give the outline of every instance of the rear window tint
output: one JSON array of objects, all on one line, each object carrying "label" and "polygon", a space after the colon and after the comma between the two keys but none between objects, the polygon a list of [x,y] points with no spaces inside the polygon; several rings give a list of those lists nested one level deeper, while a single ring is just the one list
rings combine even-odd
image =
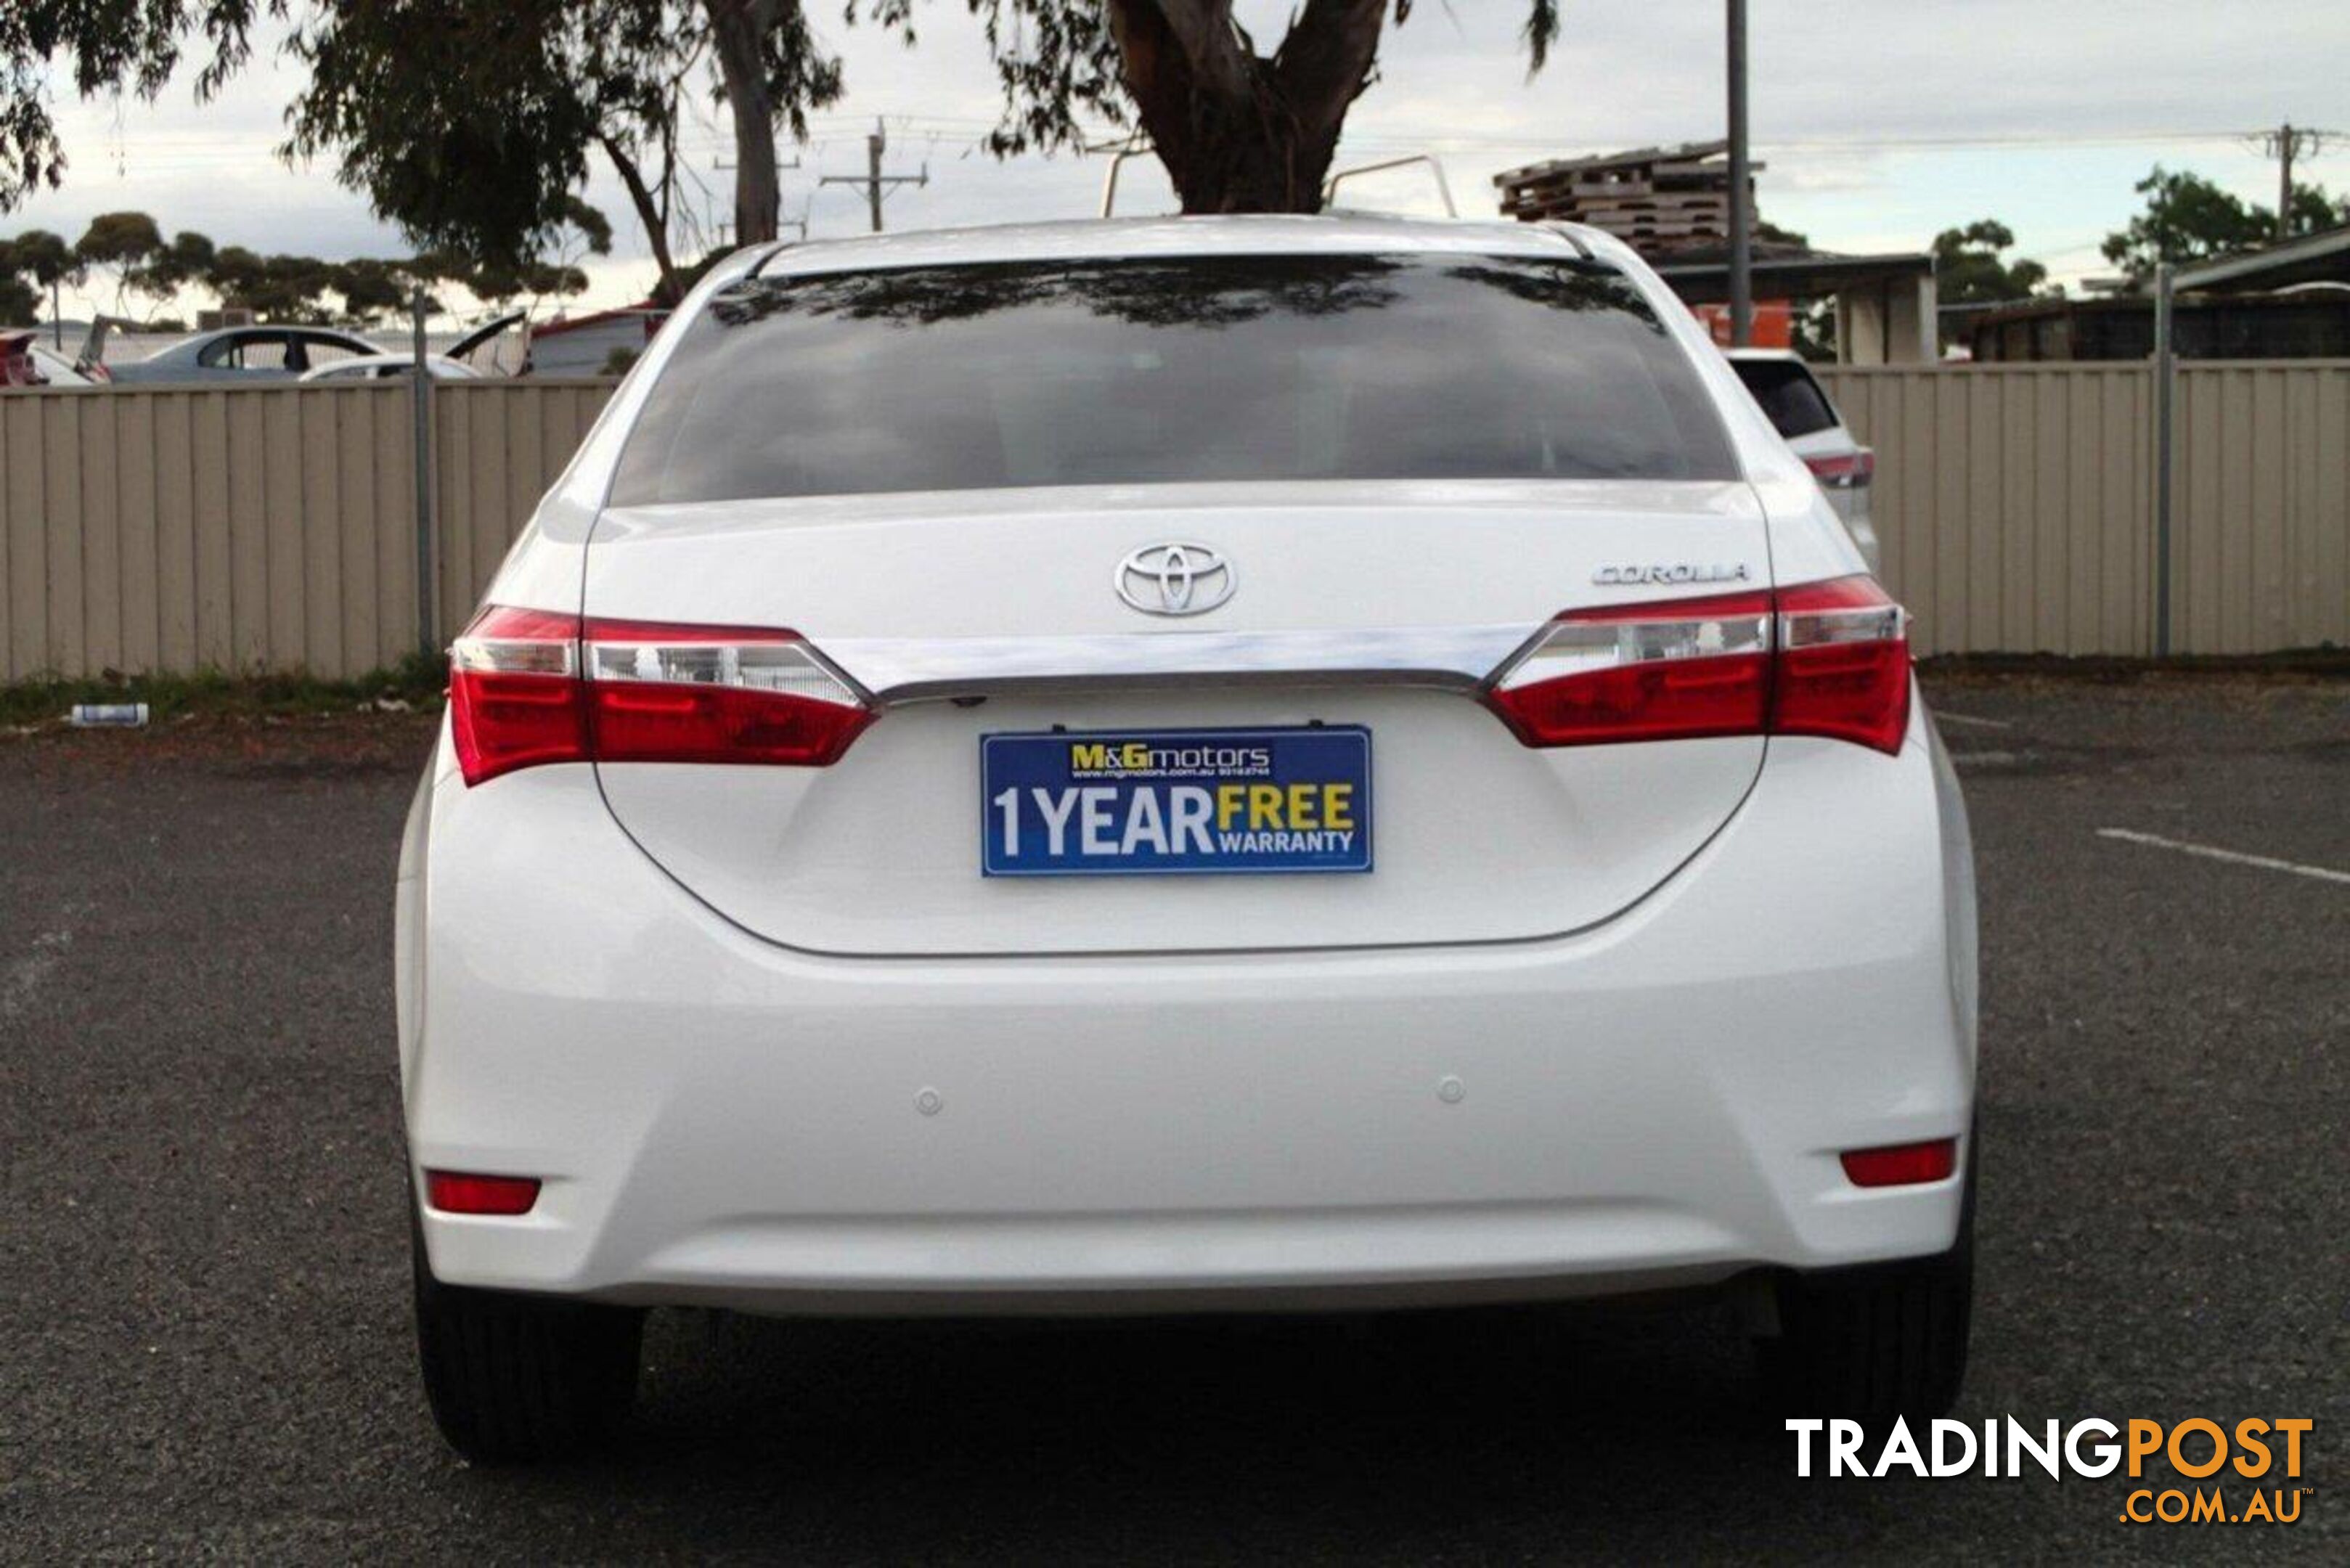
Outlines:
[{"label": "rear window tint", "polygon": [[1822,389],[1804,365],[1792,361],[1736,359],[1731,364],[1783,438],[1792,439],[1835,427],[1840,422]]},{"label": "rear window tint", "polygon": [[688,329],[624,447],[612,500],[634,504],[796,495],[1089,484],[1347,478],[1728,479],[1738,473],[1725,433],[1694,367],[1635,287],[1617,273],[1564,259],[1317,254],[946,266],[750,280],[723,291]]}]

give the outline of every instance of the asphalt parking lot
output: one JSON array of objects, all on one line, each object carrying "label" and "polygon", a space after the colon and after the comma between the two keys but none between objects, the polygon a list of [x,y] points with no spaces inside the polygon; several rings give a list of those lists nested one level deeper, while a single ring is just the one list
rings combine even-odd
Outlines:
[{"label": "asphalt parking lot", "polygon": [[1913,1562],[2174,1556],[2350,1561],[2350,682],[2197,676],[2118,682],[1956,675],[1931,683],[1967,780],[1982,877],[1985,1014],[1978,1323],[1962,1416],[2314,1418],[2295,1526],[2124,1526],[2124,1480],[1799,1480],[1727,1326],[1700,1313],[1593,1319],[1537,1314],[1030,1326],[783,1324],[657,1314],[638,1420],[609,1459],[522,1474],[467,1469],[432,1433],[411,1368],[390,981],[390,874],[425,723],[407,715],[0,739],[0,1555],[543,1560],[738,1557],[834,1561],[1806,1559],[1847,1552]]}]

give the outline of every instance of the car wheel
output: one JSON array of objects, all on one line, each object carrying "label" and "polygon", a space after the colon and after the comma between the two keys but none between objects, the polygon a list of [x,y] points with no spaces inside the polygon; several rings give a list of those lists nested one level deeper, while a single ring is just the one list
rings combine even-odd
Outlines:
[{"label": "car wheel", "polygon": [[1779,1336],[1759,1345],[1778,1406],[1789,1415],[1852,1417],[1880,1428],[1900,1417],[1914,1426],[1948,1412],[1956,1401],[1965,1371],[1971,1311],[1974,1184],[1970,1137],[1970,1163],[1956,1241],[1948,1252],[1928,1259],[1782,1278],[1778,1289]]},{"label": "car wheel", "polygon": [[467,1459],[482,1464],[520,1463],[580,1453],[597,1445],[624,1418],[634,1399],[644,1314],[640,1311],[447,1285],[432,1276],[419,1230],[412,1232],[417,1341],[424,1386],[437,1426],[448,1442]]}]

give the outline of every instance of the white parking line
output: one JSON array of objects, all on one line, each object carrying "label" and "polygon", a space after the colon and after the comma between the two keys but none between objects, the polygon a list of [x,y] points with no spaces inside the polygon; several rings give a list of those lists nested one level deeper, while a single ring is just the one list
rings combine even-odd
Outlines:
[{"label": "white parking line", "polygon": [[2126,829],[2107,827],[2096,830],[2101,837],[2160,847],[2194,856],[2350,885],[2350,872],[2238,852]]},{"label": "white parking line", "polygon": [[1956,713],[1936,710],[1935,718],[1941,722],[2000,730],[2011,729],[2014,727],[2012,722]]}]

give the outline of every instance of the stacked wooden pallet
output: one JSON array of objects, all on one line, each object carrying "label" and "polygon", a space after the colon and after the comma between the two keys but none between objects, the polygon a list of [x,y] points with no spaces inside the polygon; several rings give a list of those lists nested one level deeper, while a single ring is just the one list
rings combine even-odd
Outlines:
[{"label": "stacked wooden pallet", "polygon": [[1560,220],[1585,223],[1609,232],[1645,250],[1722,243],[1728,233],[1730,193],[1726,142],[1717,141],[1640,150],[1590,158],[1551,161],[1496,175],[1503,213],[1524,221]]}]

